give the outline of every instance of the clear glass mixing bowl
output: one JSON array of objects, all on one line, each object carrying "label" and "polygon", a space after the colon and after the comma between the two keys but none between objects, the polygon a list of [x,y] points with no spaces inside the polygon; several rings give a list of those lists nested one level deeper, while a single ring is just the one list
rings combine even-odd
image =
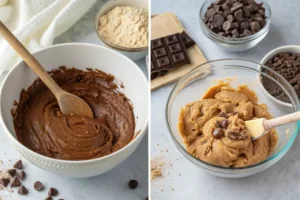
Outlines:
[{"label": "clear glass mixing bowl", "polygon": [[[260,103],[266,104],[270,113],[275,117],[290,113],[270,99],[263,89],[258,79],[265,77],[281,88],[283,92],[287,94],[291,101],[293,106],[292,112],[299,110],[299,101],[297,96],[292,87],[284,78],[274,71],[262,65],[260,66],[263,72],[257,70],[259,64],[250,61],[229,59],[230,60],[218,60],[205,63],[190,72],[179,80],[172,91],[167,102],[166,111],[166,118],[167,124],[171,137],[179,151],[190,161],[205,171],[217,176],[231,178],[235,178],[249,176],[259,172],[269,167],[281,159],[285,155],[292,145],[299,131],[299,123],[293,123],[277,128],[278,138],[278,143],[274,152],[270,154],[268,158],[264,161],[255,165],[239,168],[233,168],[216,166],[205,162],[194,157],[187,152],[184,143],[177,126],[180,108],[189,103],[201,99],[205,92],[212,86],[216,84],[218,80],[225,80],[231,77],[231,86],[235,87],[246,84],[252,90],[256,92]],[[273,76],[267,75],[272,74]]]}]

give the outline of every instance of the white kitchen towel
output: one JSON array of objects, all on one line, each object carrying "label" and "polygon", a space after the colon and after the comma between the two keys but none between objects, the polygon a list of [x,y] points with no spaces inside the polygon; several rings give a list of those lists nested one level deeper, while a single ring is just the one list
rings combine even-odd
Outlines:
[{"label": "white kitchen towel", "polygon": [[[96,0],[0,0],[0,20],[3,21],[19,40],[28,48],[30,52],[34,52],[49,46],[53,44],[53,39],[66,31],[89,10]],[[21,59],[3,38],[0,35],[0,77],[4,71],[8,71]]]}]

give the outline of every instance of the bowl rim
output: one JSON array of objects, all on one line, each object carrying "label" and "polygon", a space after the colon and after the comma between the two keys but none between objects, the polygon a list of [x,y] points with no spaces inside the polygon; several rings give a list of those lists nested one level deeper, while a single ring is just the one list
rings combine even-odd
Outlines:
[{"label": "bowl rim", "polygon": [[[300,54],[300,45],[285,45],[276,48],[268,52],[262,59],[260,63],[257,68],[258,71],[261,71],[261,65],[263,65],[265,66],[266,61],[278,53],[283,52],[291,52],[291,50],[296,49],[298,49]],[[257,77],[259,82],[259,84],[262,88],[263,90],[269,97],[270,98],[277,103],[283,106],[290,108],[292,107],[292,105],[291,103],[287,103],[277,99],[270,94],[269,93],[265,88],[262,83],[260,79],[260,78],[259,74]]]},{"label": "bowl rim", "polygon": [[[117,151],[102,157],[86,160],[66,160],[51,158],[35,152],[24,145],[15,138],[11,133],[7,127],[4,121],[2,114],[2,107],[0,103],[0,124],[4,130],[4,131],[14,143],[20,146],[29,152],[33,155],[49,162],[53,162],[63,164],[88,164],[108,159],[125,151],[129,148],[141,138],[143,137],[147,129],[148,125],[149,118],[142,124],[142,128],[140,132],[135,135],[127,145]],[[137,70],[143,78],[144,84],[149,88],[149,84],[144,74],[140,68],[132,60],[120,53],[106,47],[94,44],[84,43],[65,43],[61,44],[56,44],[38,51],[34,52],[33,55],[44,52],[46,52],[50,49],[53,49],[62,47],[66,47],[70,46],[75,48],[78,47],[99,48],[105,51],[109,51],[117,56],[121,56],[132,64]],[[23,61],[24,60],[20,60],[17,64],[15,64],[13,68],[9,71],[4,79],[0,88],[0,98],[3,94],[4,85],[14,70],[18,68]],[[149,110],[148,113],[149,116]]]},{"label": "bowl rim", "polygon": [[[268,157],[268,158],[263,161],[253,165],[242,167],[237,167],[233,168],[229,167],[224,167],[212,164],[204,161],[191,155],[177,140],[173,134],[170,124],[170,121],[168,115],[168,110],[170,101],[176,89],[180,86],[181,82],[182,82],[188,78],[195,71],[196,71],[203,66],[207,64],[213,64],[214,62],[231,61],[238,61],[249,62],[256,65],[261,65],[259,64],[249,60],[241,59],[216,59],[218,60],[214,60],[208,61],[200,65],[189,72],[178,80],[175,85],[171,91],[167,100],[165,111],[165,115],[166,123],[168,130],[169,134],[171,137],[173,141],[182,154],[182,150],[187,155],[189,160],[194,159],[195,161],[210,167],[216,168],[222,170],[227,170],[231,172],[238,171],[236,170],[241,170],[255,168],[267,163],[280,156],[285,154],[290,149],[296,138],[299,132],[300,128],[300,121],[296,122],[295,130],[292,136],[286,145],[282,147],[280,151],[273,155]],[[292,87],[282,76],[273,70],[265,66],[264,67],[271,71],[275,74],[291,89]],[[299,110],[299,100],[295,92],[292,89],[292,93],[296,96],[296,101],[295,103],[297,104],[295,109]],[[258,69],[252,68],[253,70],[257,70]]]},{"label": "bowl rim", "polygon": [[269,16],[270,17],[266,18],[266,23],[262,29],[254,34],[252,34],[252,35],[240,38],[230,38],[221,36],[217,34],[210,30],[204,22],[201,14],[205,11],[204,6],[212,0],[205,0],[203,4],[201,5],[199,13],[200,23],[202,31],[205,31],[212,35],[216,40],[230,44],[234,45],[235,44],[246,43],[250,41],[254,40],[258,38],[269,30],[271,24],[272,18],[272,12],[270,6],[266,0],[260,0],[262,1],[265,8],[269,12]]},{"label": "bowl rim", "polygon": [[[114,44],[108,41],[101,36],[99,32],[99,23],[100,13],[108,6],[118,1],[119,0],[114,0],[106,2],[102,7],[101,5],[101,7],[97,12],[95,19],[94,26],[96,33],[99,39],[106,45],[113,49],[121,51],[130,52],[140,52],[147,51],[149,47],[149,39],[148,41],[148,45],[144,47],[140,47],[134,48],[124,47],[117,45]],[[149,37],[149,27],[150,23],[148,22],[148,39]],[[148,19],[149,21],[149,12],[148,13]],[[147,11],[149,11],[150,10],[148,8]]]}]

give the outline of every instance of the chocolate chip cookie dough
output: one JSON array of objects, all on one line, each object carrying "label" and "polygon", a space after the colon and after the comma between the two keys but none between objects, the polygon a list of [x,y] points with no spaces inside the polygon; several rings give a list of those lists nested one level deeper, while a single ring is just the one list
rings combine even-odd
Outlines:
[{"label": "chocolate chip cookie dough", "polygon": [[201,100],[188,104],[181,109],[178,124],[179,130],[187,148],[187,151],[195,157],[206,162],[223,167],[243,167],[253,165],[266,159],[274,149],[277,143],[277,134],[275,130],[271,130],[268,134],[254,141],[251,140],[251,136],[245,128],[244,121],[256,118],[271,118],[266,105],[262,104],[258,104],[258,100],[255,94],[245,86],[241,86],[236,89],[231,88],[228,83],[222,83],[209,89]]},{"label": "chocolate chip cookie dough", "polygon": [[51,72],[52,76],[63,89],[85,100],[90,106],[94,114],[95,119],[73,115],[66,116],[61,113],[57,102],[54,96],[46,86],[38,79],[26,90],[22,91],[19,103],[17,107],[13,112],[15,129],[18,140],[24,145],[30,149],[40,154],[53,158],[68,160],[86,160],[101,157],[112,153],[122,148],[128,144],[133,137],[135,129],[135,123],[133,109],[129,101],[124,94],[117,91],[117,86],[114,82],[114,77],[101,71],[88,69],[88,71],[82,71],[74,68],[68,69],[64,67],[60,68]]}]

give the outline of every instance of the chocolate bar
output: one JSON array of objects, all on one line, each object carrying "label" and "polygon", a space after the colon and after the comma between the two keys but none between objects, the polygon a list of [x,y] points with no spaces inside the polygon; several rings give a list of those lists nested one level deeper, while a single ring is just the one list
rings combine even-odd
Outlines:
[{"label": "chocolate bar", "polygon": [[179,34],[179,33],[160,38],[151,41],[151,80],[159,76],[163,76],[169,71],[186,64],[190,64],[190,60],[187,53],[187,49],[196,43],[184,32],[183,32]]},{"label": "chocolate bar", "polygon": [[195,42],[186,32],[182,32],[181,34],[180,32],[180,35],[182,38],[186,48],[187,49],[193,46],[194,44],[195,46]]},{"label": "chocolate bar", "polygon": [[152,67],[152,72],[167,70],[171,70],[176,68],[185,64],[189,64],[190,62],[189,58],[187,54],[185,46],[182,39],[178,33],[176,34],[157,39],[151,41],[151,45],[152,53],[151,55],[153,64]]}]

